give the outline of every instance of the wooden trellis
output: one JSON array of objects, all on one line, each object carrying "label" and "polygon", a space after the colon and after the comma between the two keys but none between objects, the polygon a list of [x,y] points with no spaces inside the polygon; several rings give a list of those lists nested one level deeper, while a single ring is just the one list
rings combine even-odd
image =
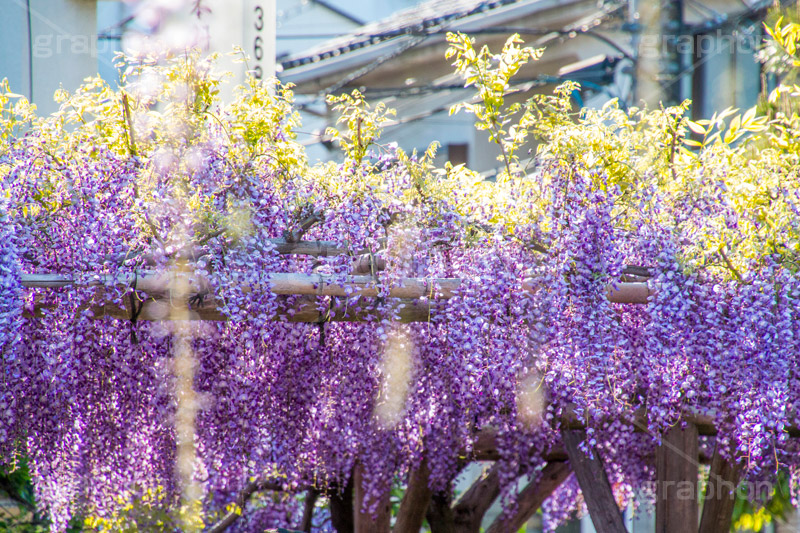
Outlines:
[{"label": "wooden trellis", "polygon": [[[598,532],[622,533],[625,529],[601,460],[597,452],[586,456],[578,444],[585,440],[584,425],[573,413],[567,413],[560,419],[565,450],[550,450],[545,458],[547,462],[538,482],[525,487],[520,494],[517,510],[504,522],[496,522],[487,529],[492,533],[517,530],[571,473],[575,473]],[[22,286],[35,289],[51,289],[76,286],[134,288],[147,296],[137,314],[137,320],[169,320],[181,315],[182,319],[220,321],[228,319],[218,310],[224,302],[224,294],[209,294],[210,283],[177,268],[173,271],[140,270],[112,276],[103,274],[78,276],[26,273],[21,276]],[[714,435],[716,431],[713,416],[685,413],[686,429],[677,426],[663,435],[663,444],[657,448],[656,466],[658,479],[656,517],[659,533],[697,531],[698,517],[697,490],[692,498],[678,498],[674,488],[681,483],[697,484],[697,435]],[[497,467],[480,479],[455,503],[440,494],[433,494],[427,486],[428,472],[424,462],[410,477],[393,532],[399,533],[418,532],[425,516],[434,531],[477,532],[485,513],[500,491],[500,476]],[[265,287],[240,286],[243,291],[266,290],[282,295],[377,298],[380,288],[375,277],[363,273],[384,268],[370,257],[355,255],[352,275],[272,273],[265,276]],[[436,315],[442,301],[455,297],[463,281],[455,278],[404,278],[384,293],[401,322],[426,322]],[[363,496],[356,467],[353,482],[343,495],[331,496],[332,521],[345,531],[364,532],[389,532],[388,493],[376,517],[360,512]],[[290,311],[280,311],[289,322],[362,321],[371,313],[366,309],[320,311],[313,297],[300,302]],[[712,499],[706,501],[700,521],[700,533],[718,533],[729,529],[734,495],[717,490]],[[288,242],[284,239],[273,239],[278,253],[318,256],[348,255],[350,251],[332,242]],[[607,296],[612,303],[645,304],[654,290],[643,278],[608,286]],[[738,482],[740,471],[739,466],[726,462],[716,451],[711,461],[711,482],[722,485]],[[480,460],[498,460],[495,436],[490,430],[476,434],[475,446],[468,456]],[[131,318],[132,309],[126,298],[121,305],[99,304],[91,307],[96,317]],[[240,496],[240,507],[254,491],[279,488],[276,484],[265,481],[249,484]],[[629,417],[629,423],[646,432],[646,413],[636,412]],[[224,517],[211,531],[223,531],[238,515]],[[195,300],[187,313],[176,315],[171,309]],[[532,289],[530,280],[520,280],[522,290]],[[185,288],[176,300],[174,288],[178,284]],[[800,436],[800,430],[789,429],[791,436]]]},{"label": "wooden trellis", "polygon": [[[169,294],[176,276],[189,276],[185,273],[138,270],[119,275],[92,275],[80,277],[55,274],[22,274],[22,286],[30,288],[54,288],[76,286],[134,287],[148,296],[137,313],[137,320],[169,320],[171,306],[176,302]],[[269,283],[263,289],[279,295],[331,296],[338,297],[359,296],[372,299],[379,296],[379,286],[374,276],[362,274],[371,269],[369,257],[361,255],[353,257],[353,276],[289,273],[272,273],[268,275]],[[390,299],[400,322],[426,322],[439,310],[436,302],[454,297],[462,281],[456,278],[405,278],[382,295]],[[289,322],[362,321],[371,312],[363,309],[343,311],[332,310],[321,312],[313,301],[300,301],[293,309],[277,311]],[[223,321],[228,319],[218,309],[224,305],[222,295],[208,294],[208,282],[193,276],[187,297],[198,303],[190,307],[189,318],[195,320]],[[321,256],[347,255],[351,252],[333,242],[305,241],[290,243],[283,239],[272,239],[277,251],[282,254]],[[607,290],[609,300],[616,303],[646,303],[651,291],[647,282],[620,282]],[[130,318],[132,310],[127,302],[119,306],[104,304],[92,307],[96,317]],[[522,289],[531,288],[529,280],[521,280]],[[371,266],[379,270],[385,265],[381,261]],[[252,287],[243,285],[242,290],[249,293]]]}]

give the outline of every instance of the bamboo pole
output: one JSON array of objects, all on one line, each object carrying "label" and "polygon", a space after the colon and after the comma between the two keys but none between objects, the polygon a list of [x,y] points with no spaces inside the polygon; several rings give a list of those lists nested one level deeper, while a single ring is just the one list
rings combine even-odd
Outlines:
[{"label": "bamboo pole", "polygon": [[[285,238],[274,238],[266,240],[273,244],[277,253],[283,255],[332,256],[353,254],[353,251],[335,242],[327,241],[292,241]],[[113,264],[121,264],[127,260],[140,261],[147,265],[153,265],[157,263],[153,253],[124,253],[107,255],[105,259]],[[191,243],[171,254],[171,259],[185,259],[189,258],[196,259],[209,253],[198,243]],[[356,253],[363,253],[363,251],[356,251]]]},{"label": "bamboo pole", "polygon": [[[347,297],[351,296],[380,297],[380,288],[375,278],[367,275],[334,275],[291,273],[273,273],[268,275],[268,286],[263,289],[279,295],[302,295]],[[59,274],[23,274],[20,281],[24,287],[39,289],[50,288],[103,286],[134,287],[155,298],[166,296],[171,282],[176,274],[168,272],[141,271],[114,275],[103,274],[81,277]],[[399,284],[390,288],[383,296],[391,298],[418,298],[447,299],[455,297],[462,282],[457,278],[403,278]],[[629,303],[644,304],[653,292],[646,282],[627,282],[609,286],[607,290],[608,300],[614,303]],[[207,280],[191,276],[193,293],[207,292],[210,286]],[[522,290],[530,290],[533,285],[528,279],[522,281]],[[261,287],[242,284],[242,289],[247,292]]]},{"label": "bamboo pole", "polygon": [[[296,323],[353,322],[367,322],[380,315],[372,305],[365,305],[345,307],[341,305],[332,309],[320,311],[316,301],[302,301],[289,308],[283,308],[279,306],[275,313],[274,320]],[[389,309],[395,318],[394,322],[401,323],[428,322],[440,312],[442,306],[440,302],[400,299],[389,301]],[[137,305],[137,321],[157,321],[169,319],[171,303],[162,299],[148,299]],[[226,321],[230,319],[218,309],[224,304],[214,298],[204,300],[202,306],[195,306],[189,312],[187,320]],[[125,301],[120,305],[109,304],[90,306],[95,318],[105,317],[126,320],[132,316],[129,302]]]},{"label": "bamboo pole", "polygon": [[[346,297],[353,296],[376,297],[380,296],[380,288],[375,278],[367,275],[334,275],[291,273],[271,273],[268,277],[268,286],[263,290],[282,295],[308,295]],[[83,278],[57,274],[23,274],[20,279],[23,286],[31,288],[47,288],[105,286],[134,287],[153,297],[165,296],[175,274],[170,272],[142,271],[117,275],[98,274]],[[399,285],[392,287],[384,296],[394,298],[453,298],[462,280],[452,278],[425,279],[421,278],[406,278],[401,280]],[[191,284],[194,293],[203,292],[211,286],[206,279],[194,277]],[[242,289],[246,292],[262,287],[243,284]]]}]

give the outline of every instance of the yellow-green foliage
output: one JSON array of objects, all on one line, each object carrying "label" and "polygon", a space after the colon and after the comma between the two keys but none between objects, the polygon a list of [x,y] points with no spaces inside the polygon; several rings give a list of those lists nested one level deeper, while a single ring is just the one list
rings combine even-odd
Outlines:
[{"label": "yellow-green foliage", "polygon": [[[554,224],[545,217],[550,176],[545,172],[534,177],[526,176],[515,156],[529,134],[538,141],[537,155],[559,161],[562,168],[581,168],[597,171],[594,188],[618,187],[622,194],[615,220],[624,229],[634,230],[642,221],[642,208],[658,196],[661,206],[662,223],[694,237],[681,248],[686,268],[706,269],[725,277],[740,278],[743,270],[766,254],[779,253],[787,263],[794,264],[800,251],[800,236],[792,203],[785,201],[784,191],[796,191],[798,160],[797,114],[774,121],[751,110],[726,109],[707,120],[691,121],[686,117],[690,102],[666,109],[649,110],[632,108],[624,112],[613,99],[601,109],[573,111],[570,96],[577,86],[568,82],[557,88],[553,95],[536,95],[525,102],[506,107],[502,94],[510,88],[506,74],[516,72],[526,61],[538,58],[538,51],[517,47],[518,37],[512,36],[500,54],[493,54],[485,47],[476,52],[471,38],[450,33],[448,57],[456,57],[456,70],[464,76],[467,85],[477,85],[477,98],[471,103],[458,104],[453,110],[464,109],[475,114],[478,128],[490,130],[490,139],[501,146],[507,169],[492,186],[477,180],[472,184],[475,202],[492,204],[490,223],[502,222],[512,234],[517,223],[539,221],[546,230]],[[516,211],[507,194],[514,188],[526,190],[540,199],[538,213]],[[797,53],[798,26],[781,27],[779,22],[770,32],[789,55]],[[707,216],[702,203],[713,202],[729,207],[727,216]],[[800,94],[800,87],[782,87],[776,93]],[[446,176],[464,180],[465,170],[450,170]]]},{"label": "yellow-green foliage", "polygon": [[[566,172],[579,167],[593,172],[595,188],[619,189],[621,195],[614,221],[621,229],[633,231],[643,222],[647,208],[658,197],[662,225],[692,236],[682,245],[683,260],[687,269],[706,269],[729,278],[738,278],[765,254],[778,253],[788,265],[796,263],[800,251],[798,226],[791,202],[785,201],[786,191],[795,191],[800,150],[797,143],[800,121],[796,113],[761,116],[754,110],[724,110],[707,120],[691,121],[686,117],[689,101],[667,109],[623,109],[613,100],[600,109],[573,109],[572,96],[578,85],[567,82],[548,95],[534,95],[525,101],[509,103],[508,96],[515,75],[525,63],[540,58],[541,50],[524,47],[518,35],[509,38],[500,52],[475,48],[473,39],[461,34],[448,34],[448,55],[467,86],[475,88],[475,96],[452,108],[474,114],[477,128],[485,130],[501,151],[501,172],[490,182],[463,165],[434,168],[435,145],[416,159],[398,149],[397,158],[413,176],[413,186],[401,196],[409,204],[438,198],[452,201],[478,232],[521,238],[517,228],[532,223],[547,231],[556,225],[547,217],[552,177],[547,170],[533,172],[519,157],[523,149],[533,148],[540,159],[549,159]],[[234,237],[248,232],[250,208],[246,198],[226,197],[232,216],[216,213],[209,197],[181,178],[192,170],[194,149],[207,142],[210,129],[224,130],[225,146],[220,146],[235,181],[257,169],[268,170],[275,180],[307,179],[314,183],[316,193],[332,199],[384,193],[383,175],[375,170],[369,154],[387,149],[379,143],[382,128],[394,113],[380,104],[371,108],[359,91],[327,99],[339,116],[339,129],[328,130],[341,147],[346,164],[342,173],[332,162],[311,166],[293,132],[299,124],[291,87],[250,78],[227,107],[220,108],[217,98],[222,77],[213,71],[213,60],[189,51],[158,62],[146,58],[124,64],[121,89],[115,92],[100,79],[90,79],[75,93],[57,92],[60,110],[50,117],[35,117],[33,107],[3,84],[0,91],[0,155],[13,145],[28,146],[19,134],[27,128],[41,132],[37,144],[27,148],[55,161],[91,159],[102,145],[121,157],[135,157],[139,162],[137,192],[144,206],[150,203],[153,186],[167,169],[173,177],[174,195],[189,207],[197,236],[223,231]],[[23,206],[23,216],[42,218],[57,212],[73,194],[56,165],[42,166],[42,185],[31,205]],[[798,25],[778,23],[768,28],[776,47],[789,57],[797,58]],[[132,212],[146,237],[167,240],[170,235],[157,235],[145,212]],[[701,205],[711,200],[730,209],[726,216],[706,216]],[[778,87],[772,98],[794,98],[800,91],[795,85]],[[285,198],[300,213],[309,199]],[[0,167],[0,177],[10,169],[7,165]],[[29,171],[37,171],[38,159]]]},{"label": "yellow-green foliage", "polygon": [[386,109],[385,104],[379,103],[373,111],[360,92],[356,89],[350,94],[343,94],[339,96],[328,96],[326,100],[340,116],[337,123],[347,125],[347,133],[342,132],[335,128],[328,128],[326,134],[338,141],[343,150],[352,161],[361,162],[366,155],[367,151],[380,137],[382,125],[396,112],[392,109]]},{"label": "yellow-green foliage", "polygon": [[6,150],[11,138],[21,133],[23,128],[31,126],[35,118],[35,105],[29,103],[27,99],[21,95],[12,92],[7,78],[0,80],[0,153]]},{"label": "yellow-green foliage", "polygon": [[[176,507],[169,505],[163,489],[145,490],[140,496],[117,497],[116,507],[110,515],[103,517],[91,515],[84,518],[82,531],[116,533],[135,533],[141,531],[201,531],[204,526],[201,509],[188,510],[183,507]],[[201,503],[194,504],[199,507]]]},{"label": "yellow-green foliage", "polygon": [[521,103],[506,104],[506,96],[510,88],[510,81],[520,68],[530,60],[539,60],[544,50],[520,46],[523,42],[519,35],[515,34],[508,38],[500,54],[493,54],[486,45],[479,50],[474,49],[474,39],[460,33],[447,33],[447,40],[450,44],[445,58],[455,58],[453,65],[465,81],[465,87],[475,86],[477,93],[477,102],[463,102],[450,109],[452,114],[462,109],[476,116],[475,128],[488,131],[490,141],[500,146],[501,156],[497,159],[506,165],[499,178],[502,182],[519,170],[519,160],[516,152],[526,141],[530,124],[530,114],[527,106],[521,118],[515,121],[514,116],[524,108]]}]

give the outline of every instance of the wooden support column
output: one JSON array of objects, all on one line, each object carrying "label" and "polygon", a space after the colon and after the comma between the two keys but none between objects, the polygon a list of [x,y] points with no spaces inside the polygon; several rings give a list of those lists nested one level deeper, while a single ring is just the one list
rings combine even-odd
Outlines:
[{"label": "wooden support column", "polygon": [[374,516],[369,512],[363,509],[364,500],[366,495],[363,486],[363,479],[364,469],[363,465],[357,464],[354,471],[353,488],[354,499],[353,503],[354,533],[389,533],[390,529],[391,508],[389,491],[382,495],[378,505],[377,514]]},{"label": "wooden support column", "polygon": [[498,517],[485,532],[487,533],[503,533],[509,531],[518,531],[541,506],[546,499],[553,493],[570,474],[571,470],[568,463],[561,461],[547,463],[537,481],[528,484],[519,494],[517,500],[517,511],[505,521]]},{"label": "wooden support column", "polygon": [[674,426],[663,435],[661,444],[656,451],[656,473],[657,477],[656,498],[656,533],[684,533],[698,530],[698,431],[694,424],[688,423],[684,429],[679,425]]},{"label": "wooden support column", "polygon": [[311,489],[307,492],[304,504],[304,512],[299,526],[299,530],[305,532],[310,533],[313,523],[313,515],[316,503],[319,494],[315,489]]},{"label": "wooden support column", "polygon": [[353,488],[353,482],[352,477],[341,492],[335,491],[329,495],[329,503],[331,515],[331,522],[337,533],[354,533]]},{"label": "wooden support column", "polygon": [[496,463],[477,480],[470,487],[461,497],[454,506],[454,515],[456,530],[460,533],[479,533],[483,516],[500,493],[500,465]]},{"label": "wooden support column", "polygon": [[432,492],[429,487],[429,472],[427,461],[423,459],[418,468],[410,473],[406,491],[400,504],[395,525],[392,533],[418,533],[421,528],[430,503]]},{"label": "wooden support column", "polygon": [[[626,533],[622,516],[615,499],[611,486],[599,455],[594,450],[593,457],[588,456],[578,447],[586,438],[585,430],[562,430],[561,434],[567,453],[572,470],[575,474],[584,497],[593,524],[598,533]],[[681,532],[687,533],[689,530]]]},{"label": "wooden support column", "polygon": [[741,466],[723,457],[720,453],[719,446],[716,446],[711,462],[708,483],[706,489],[702,516],[700,522],[699,533],[715,533],[730,530],[736,490],[741,477]]},{"label": "wooden support column", "polygon": [[451,497],[448,491],[434,493],[431,498],[426,515],[432,533],[456,533],[454,518],[454,514],[451,505]]}]

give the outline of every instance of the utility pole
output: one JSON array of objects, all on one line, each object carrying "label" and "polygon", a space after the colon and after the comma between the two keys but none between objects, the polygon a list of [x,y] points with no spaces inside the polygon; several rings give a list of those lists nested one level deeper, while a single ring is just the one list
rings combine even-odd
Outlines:
[{"label": "utility pole", "polygon": [[632,90],[633,94],[633,105],[638,106],[643,104],[650,108],[658,107],[661,97],[661,88],[658,82],[659,74],[659,60],[661,50],[659,20],[660,9],[658,0],[629,0],[629,23],[632,29],[632,42],[635,60],[635,70]]},{"label": "utility pole", "polygon": [[683,20],[683,0],[630,0],[629,9],[633,16],[630,23],[635,29],[633,44],[635,49],[636,65],[634,93],[634,104],[644,103],[650,108],[656,108],[660,105],[668,106],[679,104],[684,98],[683,83],[681,75],[683,60],[680,50],[681,39],[684,38],[685,28]]},{"label": "utility pole", "polygon": [[683,64],[679,46],[684,34],[683,7],[683,0],[662,0],[660,16],[661,50],[659,83],[660,81],[662,102],[665,107],[679,104],[683,101],[682,80],[681,72]]}]

